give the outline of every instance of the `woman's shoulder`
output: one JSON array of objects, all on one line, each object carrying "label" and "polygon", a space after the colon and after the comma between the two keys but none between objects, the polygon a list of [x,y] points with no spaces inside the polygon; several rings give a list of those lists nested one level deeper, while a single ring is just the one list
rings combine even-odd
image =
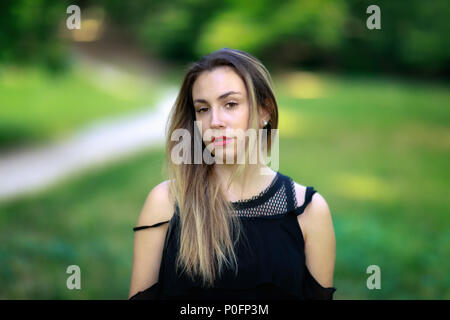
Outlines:
[{"label": "woman's shoulder", "polygon": [[[330,210],[326,201],[320,193],[316,192],[312,196],[311,200],[305,207],[303,212],[296,217],[302,231],[305,247],[305,254],[307,255],[306,264],[307,268],[310,272],[311,278],[324,289],[320,290],[332,291],[334,266],[336,253],[336,242],[332,217]],[[307,187],[297,184],[296,187],[296,194],[301,199],[298,204],[303,205]]]},{"label": "woman's shoulder", "polygon": [[[307,186],[305,186],[296,182],[296,181],[292,180],[294,187],[297,207],[301,206],[305,203],[306,199]],[[326,201],[324,198],[320,193],[316,191],[313,195],[311,200],[311,204],[310,202],[305,209],[305,213],[307,209],[311,209],[311,207],[318,209],[322,208],[327,205]]]},{"label": "woman's shoulder", "polygon": [[[331,219],[331,215],[328,204],[324,197],[320,193],[316,191],[313,195],[310,203],[308,203],[304,210],[304,212],[297,217],[303,228],[306,234],[310,226],[314,226],[316,227],[327,223]],[[302,185],[294,181],[295,192],[297,204],[297,208],[301,206],[306,202],[306,196],[307,186]]]},{"label": "woman's shoulder", "polygon": [[167,180],[160,183],[154,187],[150,190],[147,196],[139,217],[138,221],[138,225],[152,225],[161,222],[167,221],[171,219],[174,213],[175,208],[173,199],[170,192],[170,180]]}]

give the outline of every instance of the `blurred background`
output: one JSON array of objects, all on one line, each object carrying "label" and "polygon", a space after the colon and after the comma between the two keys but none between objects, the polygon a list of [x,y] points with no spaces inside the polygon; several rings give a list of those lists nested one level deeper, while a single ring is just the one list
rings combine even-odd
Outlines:
[{"label": "blurred background", "polygon": [[[337,252],[334,282],[335,299],[450,299],[450,233],[449,161],[450,149],[450,44],[449,1],[433,1],[291,0],[240,1],[236,0],[134,0],[61,1],[51,0],[7,0],[0,2],[0,299],[127,299],[131,274],[134,227],[148,192],[167,177],[162,174],[164,125],[187,66],[207,53],[225,47],[247,51],[261,60],[272,74],[280,113],[280,171],[304,186],[313,186],[328,201],[336,231]],[[66,285],[69,265],[78,265],[81,270],[81,290],[69,290]],[[368,29],[366,8],[374,3],[380,7],[381,29]],[[369,290],[366,285],[370,264],[381,268],[381,289]],[[81,29],[68,29],[74,11],[66,11],[71,4],[80,7]]]}]

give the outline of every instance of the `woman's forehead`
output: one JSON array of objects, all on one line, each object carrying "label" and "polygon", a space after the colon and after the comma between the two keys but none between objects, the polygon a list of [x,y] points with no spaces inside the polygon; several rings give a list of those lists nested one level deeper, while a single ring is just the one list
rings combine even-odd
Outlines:
[{"label": "woman's forehead", "polygon": [[246,88],[244,83],[240,76],[230,67],[219,67],[209,71],[204,71],[199,75],[193,85],[192,92],[193,99],[216,99],[223,94],[230,91],[239,92],[245,95],[246,93]]}]

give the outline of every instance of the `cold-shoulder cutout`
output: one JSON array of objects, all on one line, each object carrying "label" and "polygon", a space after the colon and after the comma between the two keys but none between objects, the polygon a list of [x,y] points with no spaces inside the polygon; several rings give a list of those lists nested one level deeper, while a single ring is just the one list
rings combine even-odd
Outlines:
[{"label": "cold-shoulder cutout", "polygon": [[144,229],[157,227],[170,221],[173,215],[174,209],[174,205],[170,195],[169,185],[170,181],[167,180],[155,186],[149,193],[146,199],[140,214],[136,225],[133,229],[133,231],[136,231]]},{"label": "cold-shoulder cutout", "polygon": [[169,197],[169,181],[164,181],[153,188],[149,193],[146,199],[136,224],[132,231],[136,231],[149,228],[154,230],[136,232],[134,236],[133,255],[133,264],[129,295],[135,294],[143,289],[147,286],[157,282],[164,249],[166,242],[165,238],[170,228],[166,223],[173,216],[173,206]]}]

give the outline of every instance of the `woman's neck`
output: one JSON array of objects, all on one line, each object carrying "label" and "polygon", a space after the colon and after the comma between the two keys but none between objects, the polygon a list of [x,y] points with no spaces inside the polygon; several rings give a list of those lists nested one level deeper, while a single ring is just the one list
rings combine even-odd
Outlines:
[{"label": "woman's neck", "polygon": [[246,171],[246,175],[242,181],[240,176],[237,179],[231,183],[230,187],[227,189],[228,182],[234,169],[233,165],[216,165],[214,167],[214,172],[219,181],[223,191],[229,202],[234,202],[240,200],[246,200],[258,194],[269,186],[273,180],[277,172],[264,165],[248,165]]}]

